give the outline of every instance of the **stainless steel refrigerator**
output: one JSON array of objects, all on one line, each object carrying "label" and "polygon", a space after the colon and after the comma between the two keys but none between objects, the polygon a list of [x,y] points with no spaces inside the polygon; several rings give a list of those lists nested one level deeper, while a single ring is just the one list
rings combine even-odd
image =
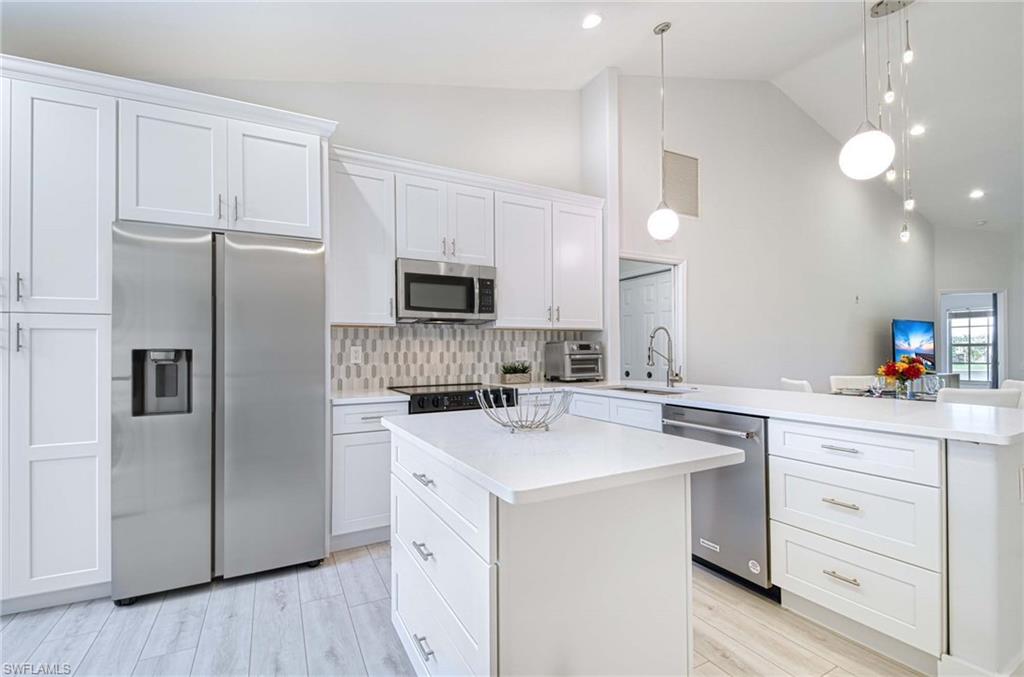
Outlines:
[{"label": "stainless steel refrigerator", "polygon": [[112,441],[112,598],[122,604],[142,595],[205,582],[216,576],[232,577],[299,563],[316,563],[326,556],[326,363],[324,293],[324,251],[322,243],[268,236],[120,222],[114,225],[113,264]]}]

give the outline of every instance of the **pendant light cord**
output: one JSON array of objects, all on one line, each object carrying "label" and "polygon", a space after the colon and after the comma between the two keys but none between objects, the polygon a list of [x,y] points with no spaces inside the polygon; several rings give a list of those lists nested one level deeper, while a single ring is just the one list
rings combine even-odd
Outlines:
[{"label": "pendant light cord", "polygon": [[665,84],[664,51],[664,30],[659,35],[660,39],[660,143],[659,167],[660,189],[660,203],[665,203],[664,155],[665,141]]},{"label": "pendant light cord", "polygon": [[862,44],[863,66],[864,105],[865,120],[870,122],[868,99],[868,76],[867,71],[868,67],[867,44],[867,31],[866,27],[867,9],[867,0],[862,1],[862,17],[863,39]]}]

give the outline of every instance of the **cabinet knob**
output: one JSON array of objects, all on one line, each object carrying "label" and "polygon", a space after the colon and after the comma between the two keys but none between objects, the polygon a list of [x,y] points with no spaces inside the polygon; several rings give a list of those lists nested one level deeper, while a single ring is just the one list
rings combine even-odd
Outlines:
[{"label": "cabinet knob", "polygon": [[442,237],[442,254],[443,256],[447,256],[447,239],[446,237]]}]

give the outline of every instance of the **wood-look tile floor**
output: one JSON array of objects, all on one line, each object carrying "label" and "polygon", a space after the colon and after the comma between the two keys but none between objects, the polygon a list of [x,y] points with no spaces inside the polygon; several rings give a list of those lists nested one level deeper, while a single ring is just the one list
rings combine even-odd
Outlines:
[{"label": "wood-look tile floor", "polygon": [[[409,675],[414,672],[390,623],[390,550],[387,542],[335,553],[318,568],[296,567],[149,596],[128,607],[115,607],[108,598],[0,617],[0,662],[4,667],[31,664],[38,675],[45,666],[61,675]],[[917,674],[695,566],[695,675],[910,676]]]}]

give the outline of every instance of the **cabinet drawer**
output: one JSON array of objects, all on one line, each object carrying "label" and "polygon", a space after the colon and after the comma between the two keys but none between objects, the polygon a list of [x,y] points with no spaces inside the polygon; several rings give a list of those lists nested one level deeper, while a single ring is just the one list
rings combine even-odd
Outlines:
[{"label": "cabinet drawer", "polygon": [[492,562],[492,498],[489,493],[454,470],[443,464],[399,432],[391,435],[391,471],[446,524],[475,550],[477,554],[487,562]]},{"label": "cabinet drawer", "polygon": [[380,421],[380,417],[408,414],[408,404],[404,402],[389,402],[391,403],[348,405],[333,405],[332,410],[332,430],[333,434],[381,431],[385,430]]},{"label": "cabinet drawer", "polygon": [[491,567],[452,530],[437,517],[426,504],[414,495],[401,479],[393,476],[391,481],[392,511],[394,518],[391,541],[394,548],[400,543],[436,589],[458,621],[461,632],[454,638],[461,654],[468,658],[477,654],[486,643],[489,630],[489,596]]},{"label": "cabinet drawer", "polygon": [[940,489],[776,457],[770,460],[769,472],[770,506],[772,519],[935,571],[941,571],[941,534],[942,520]]},{"label": "cabinet drawer", "polygon": [[403,545],[395,543],[392,548],[392,610],[393,622],[409,657],[419,675],[458,675],[487,674],[490,666],[485,663],[482,669],[473,670],[457,649],[457,639],[462,633],[455,619],[431,584],[413,561],[414,556]]},{"label": "cabinet drawer", "polygon": [[610,398],[610,422],[660,432],[662,429],[661,404],[657,403]]},{"label": "cabinet drawer", "polygon": [[772,582],[784,590],[800,596],[935,656],[941,655],[942,601],[941,575],[789,526],[773,520],[771,524]]},{"label": "cabinet drawer", "polygon": [[598,396],[582,394],[577,392],[573,394],[572,401],[570,405],[570,413],[577,416],[607,421],[610,419],[610,398],[602,396]]},{"label": "cabinet drawer", "polygon": [[769,423],[769,454],[896,479],[936,486],[941,485],[941,442],[937,440],[892,434],[775,420]]}]

